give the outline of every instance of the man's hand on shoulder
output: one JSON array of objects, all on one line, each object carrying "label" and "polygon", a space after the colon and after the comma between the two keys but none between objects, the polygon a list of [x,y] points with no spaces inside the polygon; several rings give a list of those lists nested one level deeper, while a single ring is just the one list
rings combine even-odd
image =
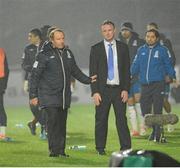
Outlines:
[{"label": "man's hand on shoulder", "polygon": [[91,79],[91,83],[97,82],[96,81],[97,75],[94,75],[90,77]]}]

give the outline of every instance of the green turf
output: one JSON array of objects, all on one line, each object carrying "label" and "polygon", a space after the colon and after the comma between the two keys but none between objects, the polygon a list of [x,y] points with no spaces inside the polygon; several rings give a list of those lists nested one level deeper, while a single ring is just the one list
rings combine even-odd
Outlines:
[{"label": "green turf", "polygon": [[[68,136],[67,141],[67,148],[66,152],[70,155],[70,158],[52,158],[48,157],[48,152],[47,141],[40,140],[39,135],[40,128],[38,128],[38,133],[36,136],[32,136],[29,131],[26,125],[27,123],[32,117],[31,113],[27,107],[6,108],[7,113],[8,117],[8,127],[7,134],[15,140],[12,142],[0,142],[0,167],[5,166],[28,167],[26,166],[33,167],[33,166],[40,167],[53,167],[64,166],[62,167],[71,166],[84,166],[88,167],[92,166],[95,167],[108,166],[109,158],[113,151],[118,151],[119,147],[116,129],[115,127],[114,116],[113,111],[111,111],[109,121],[109,129],[106,149],[108,154],[105,156],[101,156],[97,155],[95,150],[94,143],[94,109],[93,105],[72,105],[72,107],[68,117],[68,121],[67,132]],[[167,153],[167,154],[180,161],[180,127],[179,123],[178,123],[174,132],[172,133],[165,133],[169,143],[159,144],[147,141],[147,136],[143,137],[133,138],[132,141],[132,145],[133,149],[145,149],[156,150]],[[81,151],[69,150],[68,147],[73,145],[86,145],[87,149]],[[173,111],[180,116],[180,105],[173,106]],[[23,127],[16,127],[15,125],[20,123],[23,124]]]}]

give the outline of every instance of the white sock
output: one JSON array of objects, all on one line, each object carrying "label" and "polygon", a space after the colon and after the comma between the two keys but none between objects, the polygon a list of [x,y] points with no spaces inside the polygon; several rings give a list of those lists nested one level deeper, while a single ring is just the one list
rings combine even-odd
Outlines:
[{"label": "white sock", "polygon": [[136,114],[135,106],[128,106],[129,112],[129,116],[131,127],[133,131],[138,131],[137,123],[137,119]]},{"label": "white sock", "polygon": [[137,113],[137,114],[139,121],[140,128],[144,128],[145,126],[144,117],[143,117],[140,105],[140,103],[136,103],[135,106]]},{"label": "white sock", "polygon": [[5,135],[6,131],[6,127],[4,126],[0,126],[0,135]]}]

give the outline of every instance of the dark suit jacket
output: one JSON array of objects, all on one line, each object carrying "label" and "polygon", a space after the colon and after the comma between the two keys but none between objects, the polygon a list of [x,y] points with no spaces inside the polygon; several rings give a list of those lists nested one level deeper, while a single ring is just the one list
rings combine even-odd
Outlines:
[{"label": "dark suit jacket", "polygon": [[[102,94],[104,89],[106,85],[107,79],[108,70],[107,65],[107,58],[104,43],[104,41],[102,41],[98,43],[91,47],[90,58],[90,68],[89,66],[90,72],[90,76],[95,75],[97,75],[97,81],[91,84],[92,95],[97,92],[101,94]],[[120,83],[119,87],[120,91],[124,90],[128,91],[130,86],[130,62],[128,46],[125,44],[121,42],[116,40],[116,44],[118,61],[118,66]]]}]

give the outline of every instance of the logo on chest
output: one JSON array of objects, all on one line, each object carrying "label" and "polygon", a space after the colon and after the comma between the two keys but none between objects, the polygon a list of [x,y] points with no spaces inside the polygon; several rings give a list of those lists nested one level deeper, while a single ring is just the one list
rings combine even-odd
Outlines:
[{"label": "logo on chest", "polygon": [[159,51],[156,51],[154,55],[154,58],[159,58]]}]

